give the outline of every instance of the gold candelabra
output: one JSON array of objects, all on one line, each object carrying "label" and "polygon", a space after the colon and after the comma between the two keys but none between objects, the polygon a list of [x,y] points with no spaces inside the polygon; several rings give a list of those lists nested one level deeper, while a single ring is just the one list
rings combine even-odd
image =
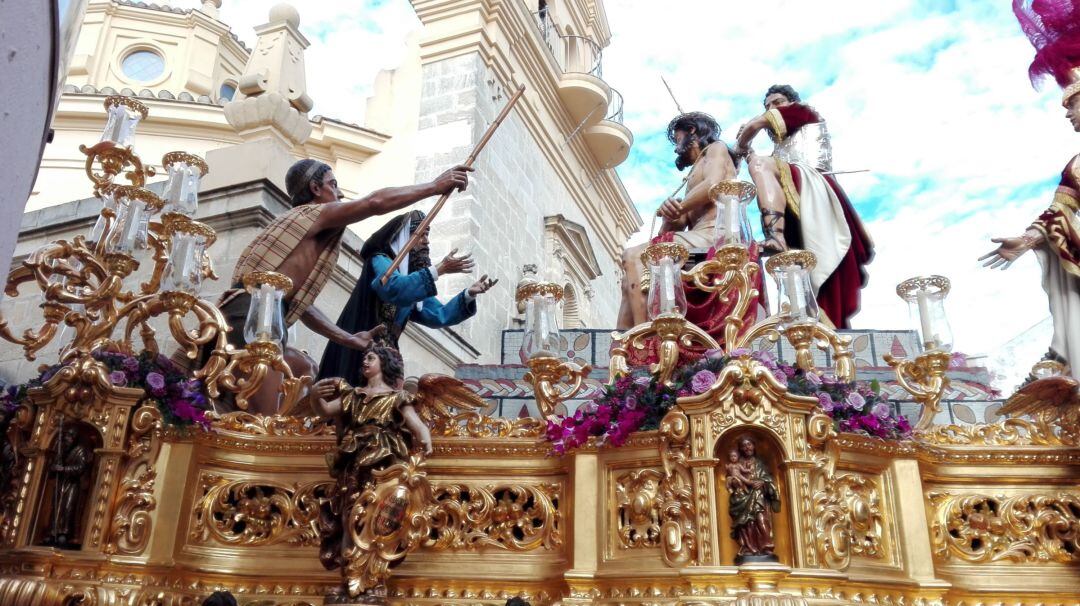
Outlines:
[{"label": "gold candelabra", "polygon": [[[57,336],[62,323],[74,328],[72,341],[60,349],[60,362],[68,365],[90,360],[93,352],[106,348],[134,352],[134,335],[137,330],[144,350],[161,353],[150,319],[166,316],[169,332],[187,358],[197,361],[204,349],[212,350],[204,366],[195,371],[214,399],[224,391],[237,393],[236,404],[243,409],[271,368],[285,374],[282,388],[286,402],[296,401],[302,384],[283,362],[279,343],[260,338],[237,351],[227,341],[228,326],[216,305],[198,296],[203,279],[217,279],[206,250],[217,239],[213,228],[192,219],[197,203],[198,180],[209,171],[202,158],[183,152],[166,153],[162,162],[169,175],[163,198],[143,186],[156,171],[141,160],[132,145],[136,125],[150,113],[145,105],[127,97],[109,96],[104,104],[109,117],[101,142],[79,148],[87,157],[85,170],[95,195],[104,201],[98,221],[89,235],[55,241],[35,251],[9,273],[5,293],[17,297],[21,285],[32,282],[42,291],[42,324],[16,335],[7,321],[0,316],[0,338],[21,346],[30,361]],[[152,248],[153,271],[149,280],[133,290],[126,281],[139,267],[138,250]],[[255,278],[289,292],[288,278],[265,272]],[[184,326],[188,316],[199,322],[195,330]],[[116,183],[121,174],[129,184]]]},{"label": "gold candelabra", "polygon": [[519,286],[516,295],[517,304],[525,306],[527,324],[522,343],[521,352],[529,369],[523,378],[532,384],[538,406],[544,417],[552,415],[559,404],[577,395],[584,387],[584,381],[592,370],[589,364],[582,366],[572,361],[562,359],[557,353],[562,349],[557,326],[556,307],[563,297],[562,289],[556,284],[549,282],[529,282]]},{"label": "gold candelabra", "polygon": [[885,361],[895,369],[898,383],[923,407],[914,429],[920,431],[927,430],[940,410],[940,402],[951,381],[946,375],[951,359],[950,349],[952,345],[951,331],[944,313],[943,301],[952,286],[946,277],[936,276],[916,277],[900,283],[896,289],[897,295],[911,306],[911,316],[918,319],[920,340],[925,351],[911,359],[898,358],[885,354]]}]

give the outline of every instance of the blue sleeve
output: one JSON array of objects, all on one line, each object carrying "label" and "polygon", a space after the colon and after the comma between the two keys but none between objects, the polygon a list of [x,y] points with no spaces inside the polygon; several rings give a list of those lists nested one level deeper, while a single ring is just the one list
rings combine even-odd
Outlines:
[{"label": "blue sleeve", "polygon": [[439,328],[458,324],[475,315],[477,308],[475,299],[468,301],[464,291],[445,304],[433,297],[425,299],[423,303],[423,309],[419,311],[414,310],[410,318],[411,320],[432,328]]},{"label": "blue sleeve", "polygon": [[399,271],[395,271],[384,286],[381,282],[381,277],[392,264],[392,260],[383,255],[376,255],[371,261],[376,277],[371,283],[371,287],[382,300],[399,308],[406,307],[435,296],[437,292],[434,280],[430,272],[426,270],[415,272],[405,275]]}]

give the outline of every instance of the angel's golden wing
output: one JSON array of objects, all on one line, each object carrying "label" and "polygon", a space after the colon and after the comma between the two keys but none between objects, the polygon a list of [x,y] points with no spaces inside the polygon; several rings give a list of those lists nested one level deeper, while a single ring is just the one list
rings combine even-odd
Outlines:
[{"label": "angel's golden wing", "polygon": [[1008,399],[1000,410],[1000,414],[1007,416],[1033,415],[1056,410],[1055,417],[1060,415],[1069,406],[1080,404],[1080,383],[1070,377],[1064,376],[1055,376],[1037,380],[1024,386]]},{"label": "angel's golden wing", "polygon": [[418,412],[425,421],[432,423],[440,420],[444,421],[464,412],[479,412],[486,407],[487,402],[459,380],[449,376],[438,374],[426,374],[419,378],[417,391],[415,396]]}]

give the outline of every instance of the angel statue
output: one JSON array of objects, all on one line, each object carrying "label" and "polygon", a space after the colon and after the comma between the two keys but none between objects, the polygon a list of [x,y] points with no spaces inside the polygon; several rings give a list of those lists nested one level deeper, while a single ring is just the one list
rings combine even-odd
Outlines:
[{"label": "angel statue", "polygon": [[429,374],[417,379],[404,379],[402,355],[390,346],[371,346],[362,359],[360,386],[354,387],[339,378],[322,379],[313,386],[309,396],[313,411],[334,421],[337,435],[337,448],[326,455],[330,474],[337,481],[322,509],[319,524],[321,538],[320,561],[327,570],[342,569],[343,584],[326,597],[326,604],[386,604],[385,585],[391,567],[396,565],[428,535],[428,522],[435,502],[422,468],[424,456],[432,453],[432,437],[428,422],[443,425],[454,417],[448,402],[455,408],[476,411],[485,402],[452,377]]}]

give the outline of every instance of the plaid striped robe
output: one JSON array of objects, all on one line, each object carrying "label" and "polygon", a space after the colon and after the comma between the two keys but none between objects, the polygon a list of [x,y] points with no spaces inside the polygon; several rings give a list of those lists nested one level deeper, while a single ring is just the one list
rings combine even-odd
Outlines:
[{"label": "plaid striped robe", "polygon": [[[275,219],[245,248],[236,265],[232,278],[234,288],[241,283],[243,276],[252,271],[277,271],[288,256],[311,230],[326,205],[320,204],[307,204],[295,208]],[[287,326],[293,325],[314,302],[328,280],[336,264],[344,231],[340,229],[330,236],[319,256],[312,271],[295,291],[286,311],[285,321]],[[234,290],[225,293],[219,306],[223,305],[239,293]]]}]

